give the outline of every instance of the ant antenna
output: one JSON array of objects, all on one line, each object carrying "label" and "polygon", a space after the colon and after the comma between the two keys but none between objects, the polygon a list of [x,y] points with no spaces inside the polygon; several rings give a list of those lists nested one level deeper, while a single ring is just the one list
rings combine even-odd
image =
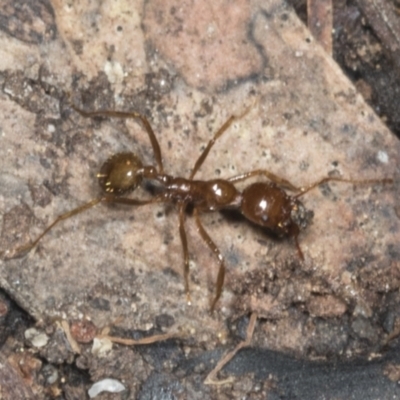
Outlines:
[{"label": "ant antenna", "polygon": [[358,185],[364,185],[387,184],[393,184],[393,179],[389,178],[377,179],[371,179],[361,180],[349,179],[337,177],[325,177],[318,181],[305,188],[300,188],[301,193],[294,195],[293,198],[298,198],[302,196],[313,189],[320,186],[325,183],[332,181],[347,183],[350,183]]}]

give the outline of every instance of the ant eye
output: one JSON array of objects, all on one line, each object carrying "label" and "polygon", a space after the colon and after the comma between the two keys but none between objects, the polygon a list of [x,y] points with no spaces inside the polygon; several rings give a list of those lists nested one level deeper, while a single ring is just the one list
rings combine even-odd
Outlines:
[{"label": "ant eye", "polygon": [[105,192],[120,195],[128,191],[133,190],[142,182],[142,175],[137,172],[138,170],[142,168],[142,164],[139,158],[134,153],[118,153],[107,160],[102,166],[97,176],[101,187]]}]

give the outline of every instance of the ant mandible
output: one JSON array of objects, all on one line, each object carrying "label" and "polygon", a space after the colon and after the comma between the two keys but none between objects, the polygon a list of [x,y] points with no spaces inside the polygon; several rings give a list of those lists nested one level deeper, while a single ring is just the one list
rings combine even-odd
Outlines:
[{"label": "ant mandible", "polygon": [[[298,198],[309,191],[327,182],[334,181],[358,184],[379,184],[392,183],[392,179],[379,179],[357,180],[334,177],[325,177],[306,187],[298,187],[267,170],[259,169],[237,175],[227,179],[195,180],[194,177],[204,162],[214,144],[231,125],[235,121],[242,118],[249,112],[250,108],[240,115],[229,117],[209,142],[197,160],[188,178],[174,177],[165,173],[159,143],[147,118],[142,114],[135,112],[123,112],[110,110],[96,111],[86,111],[71,103],[72,108],[82,116],[91,118],[100,117],[132,118],[141,121],[151,142],[156,165],[144,166],[137,155],[130,152],[118,153],[109,158],[102,166],[97,176],[103,195],[59,216],[33,241],[14,250],[4,252],[7,258],[15,258],[27,253],[59,222],[83,212],[100,203],[115,203],[136,206],[158,203],[175,203],[179,208],[179,231],[183,249],[184,271],[184,284],[188,304],[191,304],[189,285],[189,256],[187,238],[184,224],[187,206],[193,207],[193,213],[198,230],[204,241],[217,258],[219,266],[215,295],[211,304],[212,313],[222,293],[225,274],[225,264],[222,254],[201,223],[200,214],[205,212],[218,211],[229,209],[238,210],[246,219],[266,229],[277,236],[293,238],[300,258],[304,259],[298,240],[299,233],[306,228],[312,216],[312,211],[307,210]],[[158,182],[163,190],[147,201],[123,196],[126,193],[135,190],[144,179]],[[270,181],[251,183],[242,192],[236,188],[235,184],[257,176],[264,176]],[[298,194],[292,196],[286,193],[283,187]]]}]

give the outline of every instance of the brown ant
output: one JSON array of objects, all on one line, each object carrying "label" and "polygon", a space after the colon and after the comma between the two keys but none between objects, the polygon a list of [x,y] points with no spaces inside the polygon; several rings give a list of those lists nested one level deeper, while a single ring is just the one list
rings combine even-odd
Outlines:
[{"label": "brown ant", "polygon": [[[141,206],[154,203],[175,203],[179,208],[179,231],[183,249],[185,292],[190,305],[189,276],[189,258],[187,238],[185,230],[185,213],[188,206],[193,207],[193,213],[198,230],[202,238],[217,258],[219,266],[216,284],[216,291],[211,306],[211,311],[213,311],[222,293],[225,274],[224,259],[218,248],[201,223],[200,213],[232,209],[237,210],[247,219],[279,237],[293,237],[300,258],[304,259],[298,240],[299,233],[306,228],[312,215],[312,211],[307,211],[299,198],[312,189],[326,182],[335,181],[359,184],[377,184],[392,183],[392,179],[379,179],[357,180],[329,177],[321,179],[307,187],[297,187],[286,180],[266,170],[258,169],[226,179],[196,180],[194,178],[215,143],[230,126],[234,122],[248,113],[249,109],[239,116],[231,116],[220,128],[209,142],[197,160],[188,178],[174,177],[165,173],[159,143],[149,122],[145,116],[136,112],[102,111],[85,111],[72,104],[72,108],[82,116],[92,118],[101,117],[131,118],[140,120],[145,128],[151,143],[157,166],[145,166],[136,154],[129,152],[115,154],[103,164],[97,176],[103,195],[57,217],[33,242],[4,253],[8,259],[20,256],[31,250],[56,224],[101,203],[115,203],[136,206]],[[160,193],[147,200],[123,197],[126,193],[134,190],[144,179],[158,182],[162,189]],[[257,176],[266,177],[270,181],[251,183],[242,192],[236,188],[235,184]],[[293,196],[287,194],[283,188],[296,192]]]}]

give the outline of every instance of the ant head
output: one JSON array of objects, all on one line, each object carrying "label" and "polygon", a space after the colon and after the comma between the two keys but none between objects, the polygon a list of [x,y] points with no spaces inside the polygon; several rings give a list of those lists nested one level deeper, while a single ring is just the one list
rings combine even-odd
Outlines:
[{"label": "ant head", "polygon": [[300,231],[306,228],[313,215],[312,211],[308,211],[301,202],[297,199],[288,195],[285,191],[275,184],[270,182],[258,182],[250,185],[243,191],[242,195],[241,212],[246,218],[260,226],[263,226],[276,235],[282,237],[290,237],[297,236]]},{"label": "ant head", "polygon": [[141,160],[133,153],[117,153],[108,159],[102,166],[97,176],[100,185],[103,191],[107,193],[112,193],[117,195],[121,195],[128,191],[134,190],[142,181],[142,174],[137,172],[143,167]]}]

